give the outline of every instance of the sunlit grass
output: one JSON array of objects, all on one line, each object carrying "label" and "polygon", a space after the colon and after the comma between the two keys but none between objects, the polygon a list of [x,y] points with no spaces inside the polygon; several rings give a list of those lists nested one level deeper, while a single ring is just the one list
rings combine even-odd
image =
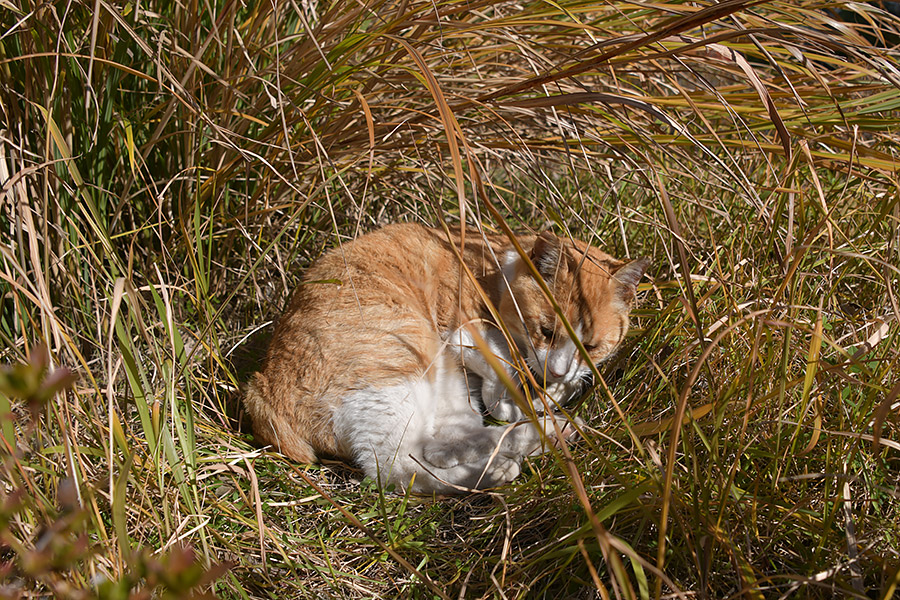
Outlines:
[{"label": "sunlit grass", "polygon": [[[897,289],[900,260],[898,20],[872,4],[839,2],[501,3],[174,4],[153,1],[119,6],[78,1],[54,6],[8,1],[0,11],[0,333],[2,362],[21,362],[32,345],[44,340],[56,362],[81,374],[73,390],[57,396],[32,432],[20,404],[12,403],[17,425],[4,420],[3,494],[25,487],[37,498],[8,523],[9,535],[36,549],[41,531],[60,518],[60,491],[74,481],[92,554],[12,585],[45,594],[59,580],[87,588],[140,570],[139,549],[157,553],[190,544],[204,564],[233,563],[213,589],[222,597],[671,597],[892,597],[900,576]],[[499,226],[498,215],[514,229],[550,227],[593,242],[616,255],[653,258],[630,339],[579,411],[589,436],[573,449],[574,471],[552,456],[535,457],[504,493],[435,501],[381,493],[347,466],[300,466],[254,447],[239,409],[238,390],[262,355],[266,333],[305,266],[329,246],[398,219]]]}]

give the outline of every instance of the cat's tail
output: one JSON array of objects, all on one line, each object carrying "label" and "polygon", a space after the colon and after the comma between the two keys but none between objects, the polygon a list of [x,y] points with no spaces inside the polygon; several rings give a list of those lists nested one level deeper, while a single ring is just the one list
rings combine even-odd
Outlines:
[{"label": "cat's tail", "polygon": [[268,379],[261,373],[255,373],[243,392],[244,405],[252,421],[255,438],[261,444],[271,446],[277,451],[298,462],[309,463],[317,462],[316,454],[310,444],[297,433],[296,426],[289,418],[292,411],[277,410],[273,403],[273,397],[269,389]]}]

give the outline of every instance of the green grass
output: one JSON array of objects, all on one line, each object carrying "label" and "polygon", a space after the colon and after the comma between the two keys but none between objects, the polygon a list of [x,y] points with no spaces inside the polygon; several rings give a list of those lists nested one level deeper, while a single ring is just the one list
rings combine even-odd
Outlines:
[{"label": "green grass", "polygon": [[[898,20],[869,4],[838,2],[484,2],[260,3],[33,3],[2,0],[0,15],[0,362],[19,363],[41,342],[80,379],[44,405],[37,381],[3,384],[0,576],[5,590],[78,597],[77,590],[108,598],[142,586],[180,596],[204,582],[182,545],[192,546],[198,565],[231,564],[210,589],[221,598],[424,597],[668,598],[896,597],[900,578],[900,326],[900,245]],[[576,411],[588,423],[587,438],[571,449],[572,464],[550,455],[531,459],[522,476],[502,492],[438,501],[382,493],[346,465],[300,466],[254,447],[239,408],[239,387],[259,362],[266,334],[305,265],[337,242],[395,220],[477,222],[498,230],[500,217],[515,229],[550,227],[592,241],[615,255],[653,258],[627,347],[603,371],[604,381]]]}]

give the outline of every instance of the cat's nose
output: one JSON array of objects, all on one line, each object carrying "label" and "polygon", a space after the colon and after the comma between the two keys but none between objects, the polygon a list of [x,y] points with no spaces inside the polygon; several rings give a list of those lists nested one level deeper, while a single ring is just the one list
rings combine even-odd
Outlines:
[{"label": "cat's nose", "polygon": [[558,379],[562,377],[563,373],[561,373],[557,372],[554,368],[548,365],[547,371],[550,376],[555,379]]}]

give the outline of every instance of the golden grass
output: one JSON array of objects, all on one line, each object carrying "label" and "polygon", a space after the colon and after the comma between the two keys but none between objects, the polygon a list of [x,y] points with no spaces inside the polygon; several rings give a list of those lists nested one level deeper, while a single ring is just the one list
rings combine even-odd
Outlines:
[{"label": "golden grass", "polygon": [[[239,3],[37,4],[12,0],[0,7],[0,186],[0,361],[17,364],[39,342],[81,377],[70,391],[55,395],[33,428],[19,401],[3,402],[3,495],[28,490],[27,502],[4,504],[0,582],[12,593],[104,595],[111,584],[187,594],[203,576],[179,588],[140,573],[193,570],[193,558],[175,549],[190,544],[200,564],[232,563],[211,589],[221,597],[765,597],[818,596],[894,597],[900,576],[898,512],[898,230],[898,19],[871,2],[505,2]],[[236,390],[261,353],[260,342],[304,265],[329,246],[395,219],[479,223],[493,229],[553,226],[623,255],[653,257],[652,281],[644,284],[635,335],[579,411],[591,428],[569,464],[543,456],[503,493],[436,501],[385,495],[344,467],[300,467],[254,447],[242,428]]]}]

